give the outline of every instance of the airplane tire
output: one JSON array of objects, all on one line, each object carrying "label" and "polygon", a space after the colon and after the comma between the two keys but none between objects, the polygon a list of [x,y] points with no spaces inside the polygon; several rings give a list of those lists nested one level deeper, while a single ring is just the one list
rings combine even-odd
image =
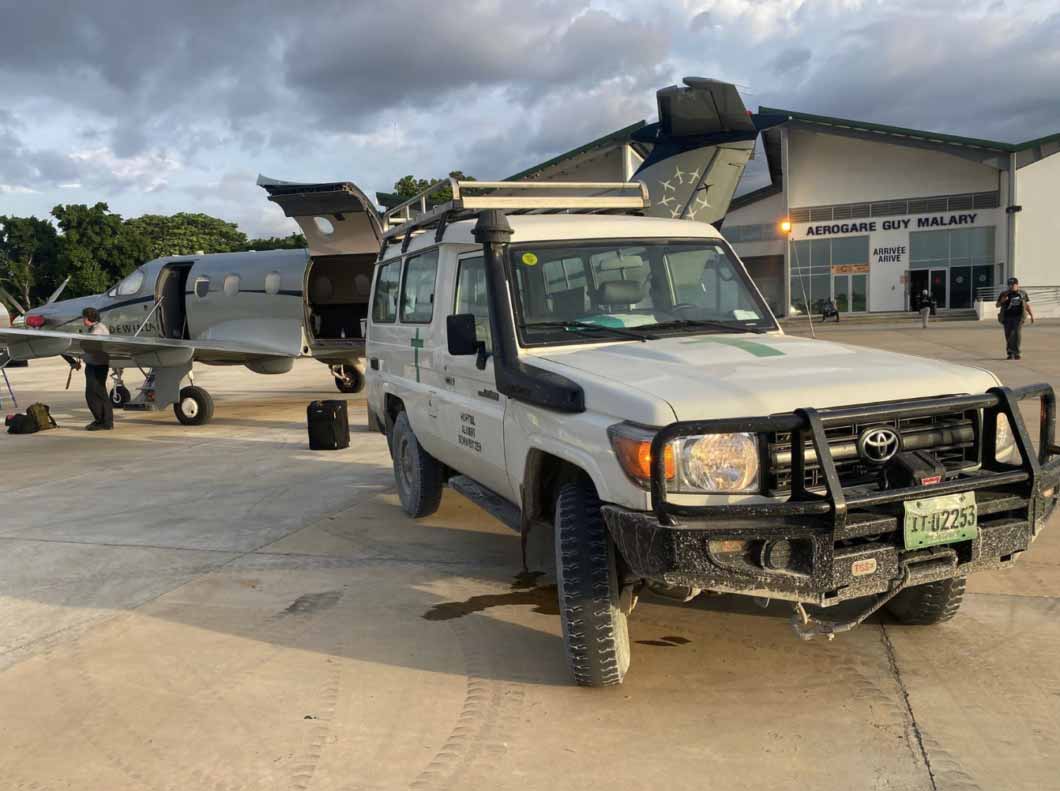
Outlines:
[{"label": "airplane tire", "polygon": [[114,408],[123,408],[128,404],[131,399],[131,392],[124,386],[119,386],[110,390],[109,394],[110,400]]},{"label": "airplane tire", "polygon": [[206,424],[213,418],[214,406],[212,398],[206,390],[196,386],[189,386],[181,389],[179,399],[174,405],[174,411],[179,422],[184,425],[194,426]]},{"label": "airplane tire", "polygon": [[339,392],[352,394],[361,392],[364,388],[365,384],[365,378],[356,368],[352,366],[345,370],[350,380],[348,383],[343,378],[335,377],[336,386]]}]

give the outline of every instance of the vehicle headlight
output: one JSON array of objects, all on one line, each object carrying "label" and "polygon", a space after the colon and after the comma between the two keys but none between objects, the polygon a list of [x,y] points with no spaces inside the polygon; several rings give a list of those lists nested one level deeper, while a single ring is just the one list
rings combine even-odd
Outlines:
[{"label": "vehicle headlight", "polygon": [[1019,451],[1007,417],[1000,413],[997,417],[997,426],[995,444],[997,461],[1015,465],[1021,461]]},{"label": "vehicle headlight", "polygon": [[[664,467],[667,491],[677,493],[756,493],[759,489],[759,459],[757,437],[750,433],[729,433],[686,436],[674,440],[666,445],[664,451]],[[655,431],[627,424],[619,424],[609,428],[609,435],[618,460],[624,471],[631,480],[644,488],[649,487],[651,474],[651,444]]]}]

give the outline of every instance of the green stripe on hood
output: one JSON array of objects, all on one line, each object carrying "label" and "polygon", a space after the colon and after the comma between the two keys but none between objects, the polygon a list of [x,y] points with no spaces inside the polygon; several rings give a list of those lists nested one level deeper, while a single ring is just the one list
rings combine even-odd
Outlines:
[{"label": "green stripe on hood", "polygon": [[773,347],[758,342],[742,339],[707,336],[681,342],[685,345],[707,343],[716,343],[733,347],[740,349],[758,357],[785,356],[785,352]]}]

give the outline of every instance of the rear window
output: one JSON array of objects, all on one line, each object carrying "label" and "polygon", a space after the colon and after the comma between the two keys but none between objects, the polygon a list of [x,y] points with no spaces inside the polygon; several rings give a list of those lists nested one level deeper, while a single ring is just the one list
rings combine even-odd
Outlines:
[{"label": "rear window", "polygon": [[404,282],[402,288],[401,311],[401,321],[407,323],[428,323],[432,320],[438,257],[438,251],[436,249],[423,254],[410,257],[407,262]]},{"label": "rear window", "polygon": [[400,277],[400,260],[394,260],[379,267],[376,280],[375,291],[372,302],[372,321],[380,323],[392,323],[396,320],[398,297],[398,289]]}]

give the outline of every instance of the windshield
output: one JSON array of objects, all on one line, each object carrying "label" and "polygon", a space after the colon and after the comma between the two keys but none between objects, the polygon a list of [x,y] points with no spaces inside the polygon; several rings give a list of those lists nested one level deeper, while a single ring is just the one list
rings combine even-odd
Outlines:
[{"label": "windshield", "polygon": [[645,241],[539,243],[513,246],[510,253],[520,337],[525,344],[576,342],[598,342],[608,336],[586,330],[585,325],[648,331],[653,335],[775,330],[776,324],[739,263],[723,244],[713,240]]},{"label": "windshield", "polygon": [[144,279],[144,273],[141,269],[137,269],[117,284],[108,292],[108,296],[130,296],[138,293],[143,285]]}]

